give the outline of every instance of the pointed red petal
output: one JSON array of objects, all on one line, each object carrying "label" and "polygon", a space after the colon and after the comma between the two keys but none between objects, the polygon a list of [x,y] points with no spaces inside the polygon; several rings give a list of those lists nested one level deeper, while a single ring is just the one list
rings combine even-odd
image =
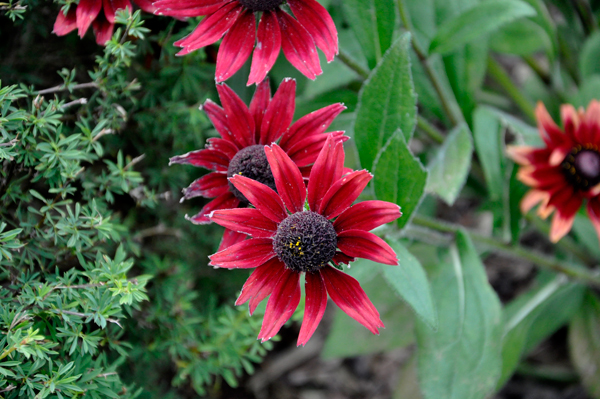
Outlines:
[{"label": "pointed red petal", "polygon": [[347,230],[338,234],[338,240],[337,245],[340,250],[347,255],[353,257],[358,257],[368,259],[380,263],[391,265],[398,265],[397,256],[393,250],[384,240],[373,234],[362,230]]},{"label": "pointed red petal", "polygon": [[334,227],[338,233],[346,230],[355,229],[369,231],[379,226],[390,222],[399,218],[402,214],[398,205],[384,201],[372,200],[359,203],[349,208],[341,214],[333,223]]},{"label": "pointed red petal", "polygon": [[538,102],[535,112],[538,123],[538,127],[541,138],[549,145],[553,144],[558,144],[562,142],[564,137],[564,134],[560,128],[556,124],[551,117],[542,102]]},{"label": "pointed red petal", "polygon": [[254,268],[263,264],[270,259],[276,256],[273,247],[273,239],[253,238],[242,241],[225,249],[210,256],[210,265],[223,268]]},{"label": "pointed red petal", "polygon": [[285,78],[280,85],[269,105],[265,113],[260,130],[260,144],[269,145],[278,139],[288,128],[292,121],[295,108],[295,103],[296,81],[290,78]]},{"label": "pointed red petal", "polygon": [[243,137],[238,139],[230,129],[228,124],[226,112],[209,98],[201,107],[201,108],[207,115],[223,139],[230,142],[238,149],[245,148],[245,140]]},{"label": "pointed red petal", "polygon": [[338,251],[334,256],[332,260],[336,265],[345,264],[349,264],[355,261],[355,258]]},{"label": "pointed red petal", "polygon": [[233,230],[225,229],[224,233],[219,246],[217,252],[219,252],[232,246],[240,242],[245,240],[248,236],[245,234],[234,231]]},{"label": "pointed red petal", "polygon": [[309,206],[312,211],[318,212],[323,198],[333,183],[342,177],[344,158],[344,151],[341,143],[335,143],[334,139],[330,134],[327,139],[316,161],[312,168],[309,179],[308,188],[308,202]]},{"label": "pointed red petal", "polygon": [[276,185],[277,191],[287,208],[292,213],[303,211],[306,197],[306,188],[300,170],[283,150],[278,145],[274,144],[270,147],[266,146],[265,151]]},{"label": "pointed red petal", "polygon": [[92,23],[96,18],[100,12],[102,8],[102,0],[80,0],[76,10],[77,25],[79,37],[83,37],[88,29]]},{"label": "pointed red petal", "polygon": [[246,208],[239,208],[237,209],[217,210],[211,213],[209,217],[212,221],[222,226],[235,231],[250,235],[256,238],[268,238],[273,237],[277,229],[277,224],[270,219],[264,216],[258,209]]},{"label": "pointed red petal", "polygon": [[53,28],[53,33],[58,36],[62,36],[67,34],[72,31],[77,27],[76,10],[76,6],[71,6],[68,11],[66,15],[64,13],[61,8],[58,15]]},{"label": "pointed red petal", "polygon": [[[227,3],[227,0],[160,0],[152,3],[155,9],[154,13],[158,15],[164,15],[178,17],[193,17],[211,14],[211,13],[215,12],[225,4]],[[136,3],[141,5],[141,0],[136,0]]]},{"label": "pointed red petal", "polygon": [[102,17],[99,16],[92,24],[93,31],[96,39],[96,43],[102,46],[106,44],[112,37],[114,26],[115,25],[106,20],[106,18],[102,16]]},{"label": "pointed red petal", "polygon": [[240,202],[231,192],[227,192],[211,201],[204,206],[199,213],[192,217],[186,215],[186,219],[190,220],[193,224],[206,224],[210,223],[210,219],[206,216],[213,211],[219,209],[227,209],[236,208]]},{"label": "pointed red petal", "polygon": [[271,98],[270,83],[268,78],[266,78],[257,85],[256,90],[250,104],[250,112],[254,118],[255,124],[255,142],[259,143],[260,139],[260,129],[264,115],[269,105]]},{"label": "pointed red petal", "polygon": [[285,219],[287,216],[283,202],[279,196],[274,190],[263,184],[256,181],[240,175],[236,175],[228,180],[243,194],[245,198],[268,218],[278,223]]},{"label": "pointed red petal", "polygon": [[281,48],[281,31],[275,15],[272,11],[264,11],[259,24],[257,36],[258,40],[254,50],[251,68],[247,84],[248,85],[260,82],[265,78],[277,59]]},{"label": "pointed red petal", "polygon": [[229,160],[227,156],[220,151],[209,149],[203,149],[201,150],[197,150],[178,156],[170,158],[169,165],[176,163],[177,164],[190,164],[194,166],[201,167],[217,171],[227,171],[229,164]]},{"label": "pointed red petal", "polygon": [[320,205],[319,213],[329,219],[336,217],[344,211],[358,198],[373,176],[365,170],[354,171],[344,176],[333,184],[324,197]]},{"label": "pointed red petal", "polygon": [[384,327],[378,312],[358,283],[354,278],[332,267],[324,267],[320,271],[328,293],[331,298],[340,308],[344,312],[364,326],[374,334],[379,334],[378,328]]},{"label": "pointed red petal", "polygon": [[343,131],[330,132],[332,133],[312,135],[298,142],[291,148],[287,152],[291,159],[300,167],[306,166],[314,163],[316,160],[326,141],[328,136],[331,135],[336,143],[348,141],[349,137],[344,135]]},{"label": "pointed red petal", "polygon": [[558,207],[553,217],[550,232],[550,241],[554,243],[558,242],[562,238],[570,231],[574,222],[576,214],[582,203],[582,199],[576,196],[571,198],[568,202],[562,203],[560,208]]},{"label": "pointed red petal", "polygon": [[319,59],[315,45],[311,36],[301,24],[288,14],[282,11],[276,11],[277,18],[282,32],[282,47],[284,54],[290,63],[309,79],[313,80],[322,73]]},{"label": "pointed red petal", "polygon": [[138,5],[143,11],[148,13],[153,14],[157,11],[152,2],[153,1],[147,0],[134,0],[134,3]]},{"label": "pointed red petal", "polygon": [[216,82],[222,82],[228,79],[240,69],[251,54],[255,44],[256,35],[255,18],[253,11],[246,10],[238,19],[225,36],[218,52],[216,64]]},{"label": "pointed red petal", "polygon": [[311,337],[322,319],[327,305],[327,292],[321,275],[318,271],[317,273],[306,273],[305,276],[306,280],[305,289],[305,309],[304,316],[297,343],[297,346],[305,345]]},{"label": "pointed red petal", "polygon": [[298,20],[306,29],[312,37],[317,45],[324,53],[328,62],[333,61],[334,56],[338,54],[338,37],[336,28],[332,18],[324,7],[314,0],[288,0],[288,3],[294,15]]},{"label": "pointed red petal", "polygon": [[229,128],[239,142],[243,144],[244,147],[254,145],[254,135],[255,129],[254,120],[248,108],[241,99],[230,87],[225,84],[218,84],[217,89],[222,105],[226,114]]},{"label": "pointed red petal", "polygon": [[297,143],[308,136],[317,135],[324,132],[339,114],[347,108],[339,102],[315,111],[297,120],[283,136],[279,144],[286,151],[291,148]]},{"label": "pointed red petal", "polygon": [[239,296],[234,305],[240,305],[250,300],[249,309],[250,314],[253,314],[256,308],[261,301],[271,294],[281,276],[284,272],[285,266],[276,256],[262,265],[256,268],[245,283]]},{"label": "pointed red petal", "polygon": [[591,222],[595,229],[599,239],[600,239],[600,202],[598,197],[588,200],[587,209],[588,214]]},{"label": "pointed red petal", "polygon": [[298,305],[301,296],[301,292],[299,282],[299,273],[291,271],[284,267],[284,272],[274,289],[268,301],[263,321],[261,330],[258,337],[263,342],[267,341],[277,334],[280,329],[289,319],[293,314]]},{"label": "pointed red petal", "polygon": [[115,15],[117,10],[129,8],[130,13],[133,8],[129,0],[103,0],[103,7],[104,13],[106,20],[112,24],[116,23],[115,22]]},{"label": "pointed red petal", "polygon": [[231,159],[237,154],[238,150],[237,146],[233,143],[228,140],[220,138],[213,137],[208,139],[207,140],[207,148],[222,152],[224,154],[230,159]]},{"label": "pointed red petal", "polygon": [[196,180],[183,190],[184,196],[183,198],[187,200],[199,196],[210,198],[213,198],[224,194],[229,191],[229,187],[226,173],[212,172]]}]

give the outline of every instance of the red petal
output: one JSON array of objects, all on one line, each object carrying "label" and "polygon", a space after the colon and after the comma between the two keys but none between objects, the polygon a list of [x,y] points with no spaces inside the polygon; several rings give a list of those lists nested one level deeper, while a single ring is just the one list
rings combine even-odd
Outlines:
[{"label": "red petal", "polygon": [[225,36],[218,52],[216,64],[216,82],[222,82],[228,79],[240,69],[251,54],[255,44],[256,34],[256,21],[253,11],[246,10],[238,19]]},{"label": "red petal", "polygon": [[250,315],[254,312],[259,303],[264,299],[271,294],[281,276],[284,272],[285,268],[284,264],[276,257],[275,257],[255,269],[245,283],[239,296],[234,305],[240,305],[250,300],[249,309]]},{"label": "red petal", "polygon": [[298,346],[306,344],[313,334],[323,317],[327,303],[327,292],[321,275],[318,271],[317,273],[306,273],[305,276],[306,280],[305,289],[305,307],[304,316],[297,343]]},{"label": "red petal", "polygon": [[233,143],[225,139],[212,137],[207,140],[207,148],[214,150],[219,151],[226,155],[230,160],[236,155],[238,151],[238,147]]},{"label": "red petal", "polygon": [[80,0],[76,10],[77,25],[79,37],[83,37],[88,29],[92,23],[96,18],[100,12],[102,8],[102,0]]},{"label": "red petal", "polygon": [[582,203],[582,199],[579,197],[572,197],[569,201],[562,203],[560,207],[557,206],[557,210],[553,217],[550,230],[550,241],[554,243],[558,242],[562,238],[571,230],[576,214]]},{"label": "red petal", "polygon": [[359,203],[349,208],[340,214],[333,224],[338,233],[346,230],[355,229],[369,231],[379,226],[390,222],[399,218],[402,214],[398,205],[384,201],[372,200]]},{"label": "red petal", "polygon": [[258,31],[257,35],[258,39],[256,46],[254,50],[250,74],[248,80],[248,85],[262,81],[273,66],[279,54],[281,47],[281,33],[280,28],[274,13],[270,11],[264,11],[258,27]]},{"label": "red petal", "polygon": [[239,142],[243,144],[244,147],[254,145],[254,135],[255,129],[254,120],[248,108],[241,99],[230,87],[225,84],[219,84],[217,88],[222,105],[227,116],[227,120],[229,128]]},{"label": "red petal", "polygon": [[347,255],[353,257],[358,257],[368,259],[380,263],[391,265],[398,265],[397,256],[393,250],[384,240],[373,234],[362,230],[347,230],[338,234],[338,241],[337,245],[340,250]]},{"label": "red petal", "polygon": [[552,119],[545,107],[543,103],[538,102],[535,112],[538,123],[539,132],[542,139],[549,145],[553,144],[558,144],[562,142],[565,136],[561,129],[560,129]]},{"label": "red petal", "polygon": [[103,0],[103,4],[104,14],[106,18],[111,24],[115,24],[115,15],[117,10],[126,9],[127,7],[131,13],[132,9],[132,6],[129,0]]},{"label": "red petal", "polygon": [[588,199],[587,210],[588,214],[591,222],[594,227],[600,240],[600,202],[598,198],[594,198],[589,200]]},{"label": "red petal", "polygon": [[350,137],[345,136],[343,131],[330,132],[332,133],[312,135],[298,142],[291,148],[287,152],[291,159],[300,167],[306,166],[314,163],[323,147],[329,135],[333,137],[335,142],[346,142]]},{"label": "red petal", "polygon": [[227,209],[236,208],[240,202],[231,192],[227,192],[227,193],[220,196],[211,201],[204,206],[199,213],[192,217],[186,215],[186,219],[190,220],[193,224],[206,224],[210,223],[210,219],[206,216],[213,211],[219,209]]},{"label": "red petal", "polygon": [[375,334],[379,334],[378,328],[384,327],[378,312],[358,283],[354,278],[332,267],[324,267],[320,271],[328,293],[331,298],[340,308],[344,312],[364,326],[370,331]]},{"label": "red petal", "polygon": [[323,133],[340,113],[347,108],[341,103],[337,103],[318,110],[304,116],[295,122],[283,136],[279,144],[286,151],[303,139],[309,136]]},{"label": "red petal", "polygon": [[261,329],[258,337],[263,342],[267,341],[277,334],[280,329],[289,319],[293,314],[298,305],[301,295],[301,291],[299,283],[299,274],[284,267],[284,272],[279,280],[268,301],[266,310]]},{"label": "red petal", "polygon": [[278,139],[288,128],[292,121],[295,108],[295,102],[296,80],[289,78],[285,78],[280,85],[269,105],[265,113],[260,130],[260,144],[269,145]]},{"label": "red petal", "polygon": [[303,211],[306,197],[306,188],[300,171],[296,165],[282,149],[278,145],[274,144],[270,147],[265,147],[265,152],[276,184],[277,192],[291,213],[299,212]]},{"label": "red petal", "polygon": [[236,175],[228,180],[243,194],[245,198],[268,218],[278,223],[284,220],[287,216],[284,205],[280,197],[274,190],[263,184],[249,178],[240,175]]},{"label": "red petal", "polygon": [[144,12],[150,13],[152,14],[156,12],[156,9],[153,4],[152,1],[146,0],[134,0],[134,3],[138,5]]},{"label": "red petal", "polygon": [[298,20],[306,29],[312,37],[317,45],[325,54],[328,62],[334,61],[334,56],[338,54],[338,37],[336,28],[332,18],[324,7],[314,0],[288,0],[288,3],[294,15]]},{"label": "red petal", "polygon": [[189,186],[183,190],[184,196],[183,198],[187,200],[199,196],[210,198],[213,198],[224,194],[229,191],[229,187],[226,173],[212,172],[196,180]]},{"label": "red petal", "polygon": [[271,95],[269,79],[265,78],[261,83],[257,84],[256,90],[250,104],[250,112],[254,118],[255,124],[255,142],[259,142],[260,138],[260,129],[264,115],[269,105],[271,99]]},{"label": "red petal", "polygon": [[336,265],[343,264],[350,264],[350,263],[355,261],[355,258],[347,255],[341,252],[336,252],[332,260]]},{"label": "red petal", "polygon": [[323,198],[318,212],[329,219],[336,217],[344,211],[358,198],[373,176],[365,170],[354,171],[344,176],[335,182],[327,192]]},{"label": "red petal", "polygon": [[214,222],[229,229],[259,238],[269,238],[273,237],[277,229],[277,224],[270,219],[264,216],[258,209],[246,208],[237,208],[239,209],[216,210],[208,216]]},{"label": "red petal", "polygon": [[211,149],[203,149],[201,150],[197,150],[178,156],[170,158],[169,165],[176,163],[177,164],[190,164],[194,166],[201,167],[217,171],[227,171],[229,164],[229,160],[226,155],[219,151]]},{"label": "red petal", "polygon": [[223,139],[230,142],[238,149],[244,148],[245,139],[241,137],[241,141],[233,134],[229,127],[225,111],[210,99],[209,99],[199,108],[205,112]]},{"label": "red petal", "polygon": [[219,246],[217,252],[219,252],[227,248],[244,240],[248,237],[246,234],[240,233],[227,229],[226,228],[224,232]]},{"label": "red petal", "polygon": [[[158,15],[164,15],[178,17],[193,17],[211,14],[223,6],[226,2],[226,0],[160,0],[152,3],[155,9],[154,13]],[[141,5],[140,0],[136,0],[136,3]]]},{"label": "red petal", "polygon": [[106,20],[106,18],[102,16],[102,17],[99,16],[92,24],[93,31],[96,39],[96,43],[102,46],[106,44],[112,37],[114,26],[115,25]]},{"label": "red petal", "polygon": [[263,264],[270,259],[276,256],[273,247],[273,239],[253,238],[251,239],[242,241],[225,249],[210,256],[210,265],[223,268],[254,268]]},{"label": "red petal", "polygon": [[288,14],[282,11],[277,11],[276,14],[282,33],[282,47],[284,54],[290,63],[309,79],[313,80],[322,73],[319,59],[315,45],[311,36],[301,24]]},{"label": "red petal", "polygon": [[175,46],[184,47],[177,55],[184,55],[200,48],[216,42],[228,31],[235,22],[243,8],[238,2],[232,2],[223,6],[218,10],[204,19],[200,23],[192,33],[184,38],[174,43]]},{"label": "red petal", "polygon": [[75,6],[71,6],[66,14],[61,10],[57,16],[53,29],[53,33],[58,36],[62,36],[67,34],[72,31],[77,27],[76,12]]},{"label": "red petal", "polygon": [[327,139],[311,171],[308,186],[308,203],[311,210],[317,212],[325,195],[333,183],[342,177],[344,158],[344,151],[341,143],[335,143],[334,139],[330,134]]},{"label": "red petal", "polygon": [[589,104],[582,119],[583,119],[580,127],[577,132],[577,136],[580,143],[585,143],[596,142],[598,137],[600,137],[600,103],[596,100],[592,100]]}]

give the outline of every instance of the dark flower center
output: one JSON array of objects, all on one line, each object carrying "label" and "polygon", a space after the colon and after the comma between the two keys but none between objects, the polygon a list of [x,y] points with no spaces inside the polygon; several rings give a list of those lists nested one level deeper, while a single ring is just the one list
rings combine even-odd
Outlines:
[{"label": "dark flower center", "polygon": [[323,216],[314,212],[306,211],[293,214],[289,216],[279,224],[274,240],[274,249],[280,260],[284,262],[287,268],[297,272],[315,272],[324,267],[332,260],[336,252],[337,244],[337,235],[332,223]]},{"label": "dark flower center", "polygon": [[[252,145],[241,150],[231,159],[226,176],[230,177],[237,175],[241,175],[251,179],[255,180],[268,186],[276,191],[274,178],[267,160],[263,145]],[[247,204],[248,202],[244,195],[229,181],[229,186],[230,190],[242,203]]]},{"label": "dark flower center", "polygon": [[285,1],[283,0],[238,0],[243,6],[250,10],[255,12],[260,11],[271,11],[276,9],[280,5]]},{"label": "dark flower center", "polygon": [[572,184],[575,189],[585,191],[600,183],[600,154],[598,151],[598,147],[588,144],[574,148],[566,157],[561,166],[568,181]]}]

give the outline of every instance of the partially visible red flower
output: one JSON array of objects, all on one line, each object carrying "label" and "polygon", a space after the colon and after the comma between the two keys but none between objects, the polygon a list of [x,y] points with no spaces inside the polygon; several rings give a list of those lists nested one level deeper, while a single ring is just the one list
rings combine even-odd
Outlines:
[{"label": "partially visible red flower", "polygon": [[600,238],[600,201],[598,197],[600,193],[600,102],[593,100],[585,112],[581,107],[578,111],[571,105],[561,106],[562,129],[555,124],[542,103],[538,103],[536,114],[540,135],[546,145],[543,149],[525,146],[509,146],[508,153],[513,160],[521,165],[517,178],[532,188],[523,199],[521,205],[524,214],[539,203],[538,214],[545,219],[554,211],[550,233],[551,242],[556,242],[569,232],[572,226],[577,212],[584,202],[587,201],[587,212]]},{"label": "partially visible red flower", "polygon": [[[66,35],[77,28],[79,36],[83,37],[91,25],[92,25],[96,40],[99,45],[104,45],[112,36],[114,28],[116,11],[122,9],[128,8],[132,11],[132,6],[129,0],[80,0],[76,6],[71,6],[66,14],[61,10],[58,15],[54,25],[53,33],[59,36]],[[149,0],[133,0],[145,12],[153,13],[155,9]]]},{"label": "partially visible red flower", "polygon": [[324,313],[328,295],[345,312],[376,335],[383,324],[377,311],[355,279],[337,269],[333,264],[348,263],[359,257],[390,265],[398,265],[396,253],[385,241],[368,231],[402,216],[397,204],[381,201],[367,201],[351,206],[373,176],[365,170],[355,171],[343,175],[344,152],[342,143],[336,143],[330,135],[312,169],[306,189],[300,170],[280,146],[274,144],[265,148],[267,158],[272,170],[277,191],[257,181],[236,174],[229,180],[256,208],[215,210],[208,216],[215,222],[227,228],[253,237],[210,256],[211,265],[224,268],[256,268],[244,285],[236,306],[249,301],[250,314],[260,302],[270,295],[259,337],[263,342],[274,336],[291,316],[299,303],[301,294],[299,281],[301,274],[305,273],[305,313],[298,340],[298,345],[305,345],[316,329]]},{"label": "partially visible red flower", "polygon": [[[216,42],[224,36],[216,61],[216,82],[223,82],[239,70],[253,52],[253,56],[248,85],[261,82],[275,63],[281,48],[289,62],[308,78],[313,79],[322,72],[316,47],[320,48],[330,63],[338,52],[338,37],[335,25],[327,10],[315,0],[160,0],[154,3],[157,9],[156,13],[176,17],[185,17],[206,16],[194,31],[188,36],[174,43],[183,48],[177,55],[183,55]],[[294,18],[281,8],[284,2],[294,14]],[[257,30],[256,21],[258,13],[262,13]]]},{"label": "partially visible red flower", "polygon": [[[324,133],[335,117],[346,108],[341,104],[334,104],[310,113],[291,124],[295,108],[295,80],[287,78],[281,84],[272,99],[268,80],[262,81],[257,87],[249,109],[228,85],[216,85],[223,108],[208,99],[201,108],[207,115],[222,138],[209,138],[207,148],[190,152],[170,159],[170,163],[189,164],[215,171],[193,182],[184,192],[183,200],[201,196],[215,199],[206,204],[199,213],[188,219],[197,225],[211,222],[207,216],[212,210],[245,207],[249,201],[228,180],[228,176],[241,175],[265,184],[273,189],[277,188],[263,146],[279,140],[279,145],[307,177],[327,138],[331,136],[337,142],[343,142],[349,138],[341,131]],[[245,235],[226,230],[220,248],[224,248],[245,238]]]}]

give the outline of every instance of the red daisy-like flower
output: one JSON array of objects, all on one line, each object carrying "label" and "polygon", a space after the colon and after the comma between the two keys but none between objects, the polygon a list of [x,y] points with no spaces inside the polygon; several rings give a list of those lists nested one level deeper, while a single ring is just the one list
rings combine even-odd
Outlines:
[{"label": "red daisy-like flower", "polygon": [[[330,63],[338,52],[338,37],[335,25],[327,10],[315,0],[160,0],[154,3],[157,9],[156,13],[176,17],[185,17],[206,16],[194,31],[188,36],[174,43],[183,48],[177,55],[183,55],[216,42],[224,36],[216,61],[216,82],[223,82],[239,70],[253,52],[253,56],[248,85],[261,82],[275,63],[281,48],[289,62],[308,78],[313,79],[322,72],[316,47],[320,48]],[[294,15],[294,18],[280,7],[286,3]],[[257,13],[261,13],[257,29],[256,27]]]},{"label": "red daisy-like flower", "polygon": [[274,144],[264,149],[272,171],[277,191],[257,181],[238,175],[233,176],[230,181],[256,208],[215,210],[208,216],[215,222],[227,228],[253,237],[210,256],[212,266],[226,268],[256,268],[244,285],[236,306],[249,301],[250,314],[262,300],[270,295],[259,337],[263,342],[274,336],[291,316],[298,305],[301,297],[300,276],[305,273],[305,313],[298,340],[298,345],[305,345],[314,332],[323,316],[328,296],[345,312],[376,335],[383,324],[377,311],[356,280],[331,265],[350,262],[359,257],[390,265],[398,265],[396,253],[385,241],[368,231],[401,216],[400,208],[395,204],[382,201],[367,201],[351,206],[373,176],[365,170],[355,171],[343,175],[344,152],[342,143],[335,143],[334,138],[329,136],[312,169],[306,189],[300,170],[280,146]]},{"label": "red daisy-like flower", "polygon": [[562,105],[561,116],[564,128],[559,128],[552,119],[542,103],[538,103],[536,113],[540,135],[546,145],[543,149],[525,146],[509,146],[508,153],[513,160],[521,165],[517,178],[532,188],[522,200],[521,207],[524,214],[539,203],[538,214],[545,218],[555,211],[551,225],[550,236],[551,242],[556,242],[569,232],[572,226],[577,212],[585,200],[587,200],[587,212],[600,238],[600,202],[598,196],[600,192],[600,102],[592,101],[585,112],[583,109],[576,110],[572,105]]},{"label": "red daisy-like flower", "polygon": [[[128,8],[132,11],[132,6],[129,0],[80,0],[78,4],[74,7],[70,7],[66,15],[62,10],[58,15],[54,25],[53,33],[59,36],[66,35],[77,28],[80,37],[84,36],[91,24],[97,41],[98,45],[104,45],[112,36],[114,28],[116,11],[122,9]],[[139,7],[146,12],[153,13],[155,10],[150,0],[133,0]]]},{"label": "red daisy-like flower", "polygon": [[[257,87],[249,108],[244,103],[226,84],[216,85],[223,109],[208,99],[201,108],[208,116],[221,137],[208,139],[207,148],[171,158],[169,163],[189,164],[215,171],[193,182],[184,192],[182,200],[200,196],[215,199],[205,205],[199,213],[189,219],[196,224],[203,224],[211,222],[206,215],[214,210],[248,206],[248,200],[234,185],[228,182],[229,177],[239,175],[255,180],[275,189],[274,177],[267,161],[264,146],[279,140],[279,145],[307,177],[327,138],[331,136],[337,143],[348,140],[343,131],[324,133],[335,117],[345,109],[344,104],[334,104],[313,112],[301,118],[291,125],[295,108],[295,96],[296,82],[292,79],[284,79],[272,99],[268,80],[263,80]],[[245,235],[226,230],[220,248],[224,248],[245,238]]]}]

